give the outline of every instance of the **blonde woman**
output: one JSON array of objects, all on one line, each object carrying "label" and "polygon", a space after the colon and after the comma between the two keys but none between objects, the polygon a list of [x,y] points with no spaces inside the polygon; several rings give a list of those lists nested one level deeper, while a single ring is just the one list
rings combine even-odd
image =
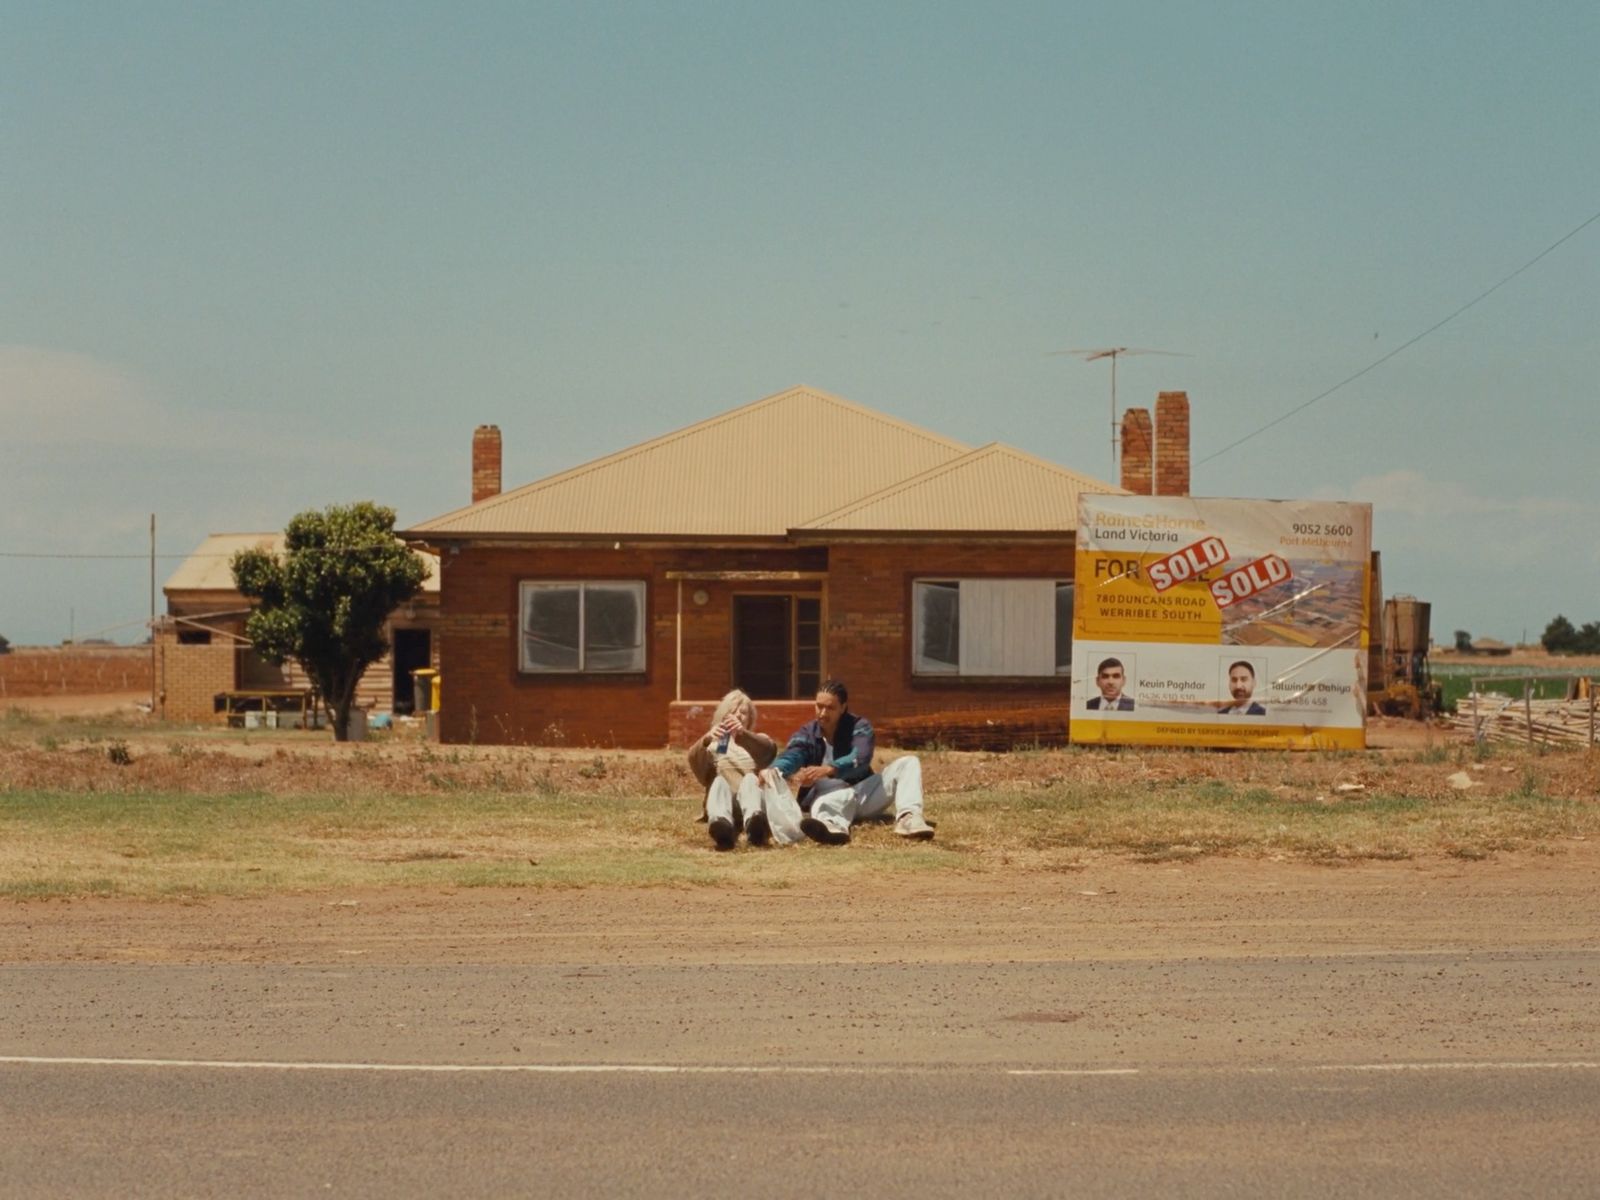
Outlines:
[{"label": "blonde woman", "polygon": [[737,688],[723,696],[714,713],[710,729],[689,749],[688,762],[697,779],[707,788],[703,814],[708,822],[708,832],[719,850],[733,848],[741,825],[751,846],[767,845],[772,832],[763,808],[758,771],[772,763],[777,751],[771,738],[753,731],[757,718],[756,708],[749,696]]}]

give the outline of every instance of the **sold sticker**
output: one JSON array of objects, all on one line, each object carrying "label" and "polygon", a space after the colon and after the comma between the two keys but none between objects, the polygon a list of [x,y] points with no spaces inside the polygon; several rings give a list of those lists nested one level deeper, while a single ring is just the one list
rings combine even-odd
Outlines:
[{"label": "sold sticker", "polygon": [[1208,536],[1147,566],[1147,575],[1155,591],[1161,593],[1180,583],[1199,578],[1204,571],[1227,561],[1228,553],[1223,540],[1216,536]]},{"label": "sold sticker", "polygon": [[1292,578],[1292,572],[1288,562],[1276,554],[1268,554],[1209,583],[1210,591],[1219,608],[1224,608]]}]

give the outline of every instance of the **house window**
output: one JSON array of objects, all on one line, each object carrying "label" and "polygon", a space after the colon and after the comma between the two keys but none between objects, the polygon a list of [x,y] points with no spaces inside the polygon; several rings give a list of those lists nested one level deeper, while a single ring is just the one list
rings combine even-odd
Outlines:
[{"label": "house window", "polygon": [[1034,579],[981,579],[977,580],[920,580],[913,583],[913,672],[918,675],[1005,677],[1045,677],[1070,674],[1073,592],[1071,582]]},{"label": "house window", "polygon": [[645,671],[644,620],[645,585],[644,581],[602,582],[523,582],[520,586],[520,669],[527,673],[624,673]]}]

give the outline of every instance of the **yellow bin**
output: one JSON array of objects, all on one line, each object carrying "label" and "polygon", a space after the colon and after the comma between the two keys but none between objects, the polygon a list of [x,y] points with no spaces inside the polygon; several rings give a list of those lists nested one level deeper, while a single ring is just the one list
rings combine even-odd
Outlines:
[{"label": "yellow bin", "polygon": [[414,712],[421,713],[438,711],[440,687],[442,680],[441,673],[437,670],[429,668],[422,668],[411,671],[414,684]]}]

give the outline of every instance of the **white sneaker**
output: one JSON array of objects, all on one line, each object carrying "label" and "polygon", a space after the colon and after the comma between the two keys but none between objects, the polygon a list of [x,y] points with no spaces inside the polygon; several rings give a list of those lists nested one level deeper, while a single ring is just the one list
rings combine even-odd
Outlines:
[{"label": "white sneaker", "polygon": [[906,810],[895,819],[894,828],[896,834],[909,839],[926,840],[934,838],[934,830],[925,820],[921,813],[913,810]]}]

